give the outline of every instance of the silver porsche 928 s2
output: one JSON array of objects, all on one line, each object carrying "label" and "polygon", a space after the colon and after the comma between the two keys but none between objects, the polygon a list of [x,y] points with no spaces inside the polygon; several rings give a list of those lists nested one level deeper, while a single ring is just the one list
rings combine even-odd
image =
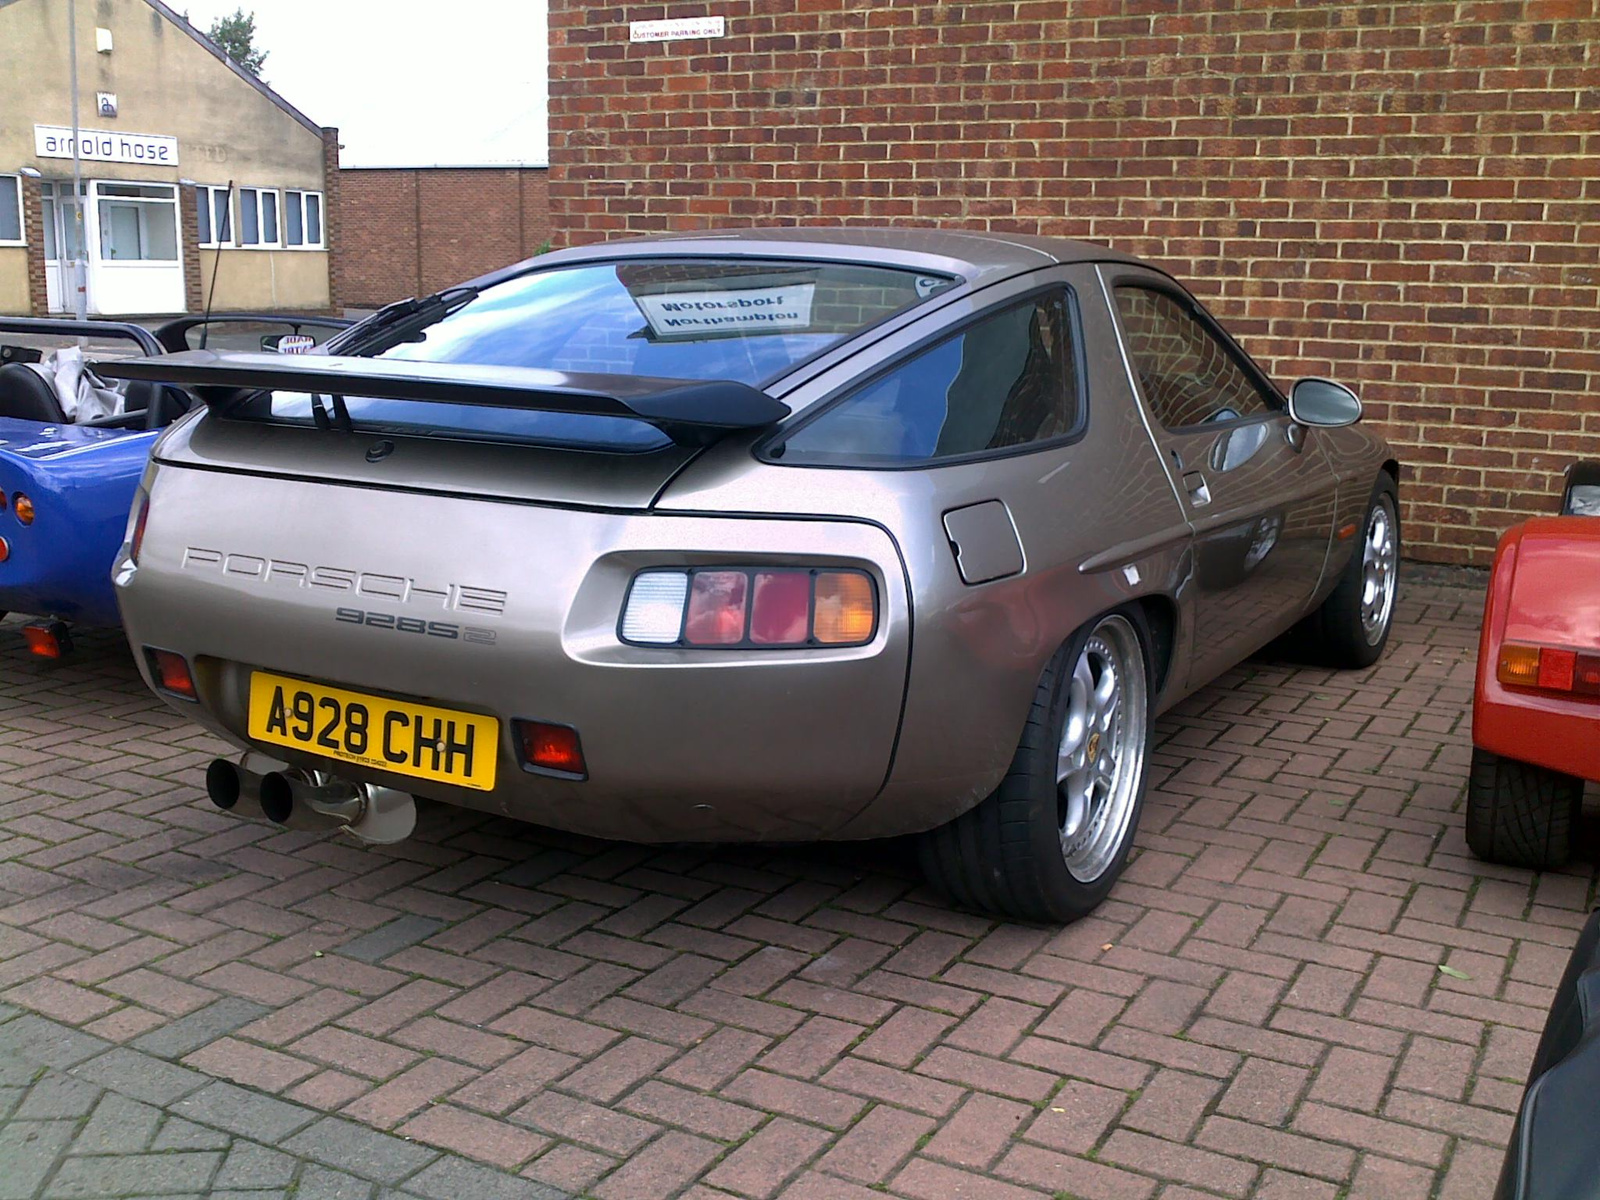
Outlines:
[{"label": "silver porsche 928 s2", "polygon": [[114,574],[130,642],[152,688],[246,753],[211,764],[207,788],[218,806],[291,824],[339,823],[371,841],[404,838],[415,822],[411,794],[586,834],[644,842],[862,839],[918,834],[927,877],[956,902],[1047,922],[1081,917],[1105,896],[1125,863],[1140,813],[1155,715],[1300,622],[1332,664],[1366,666],[1383,652],[1397,598],[1397,463],[1382,440],[1355,427],[1361,403],[1337,383],[1303,378],[1285,396],[1180,284],[1129,256],[1071,241],[924,231],[784,229],[617,242],[545,255],[431,297],[394,304],[306,355],[187,353],[102,366],[103,375],[184,384],[206,402],[156,445]]}]

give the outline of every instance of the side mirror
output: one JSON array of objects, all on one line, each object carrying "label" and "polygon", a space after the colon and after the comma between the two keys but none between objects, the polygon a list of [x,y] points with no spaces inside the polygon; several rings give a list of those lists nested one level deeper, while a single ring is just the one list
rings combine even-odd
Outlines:
[{"label": "side mirror", "polygon": [[1574,464],[1568,468],[1561,510],[1562,515],[1580,515],[1600,517],[1600,461],[1589,461]]},{"label": "side mirror", "polygon": [[268,334],[260,336],[260,349],[264,352],[277,350],[281,340],[285,335],[280,333],[278,334]]},{"label": "side mirror", "polygon": [[1341,427],[1353,424],[1360,420],[1363,412],[1362,404],[1356,394],[1348,388],[1331,380],[1318,377],[1309,377],[1298,380],[1292,387],[1289,398],[1289,417],[1301,425],[1328,427]]}]

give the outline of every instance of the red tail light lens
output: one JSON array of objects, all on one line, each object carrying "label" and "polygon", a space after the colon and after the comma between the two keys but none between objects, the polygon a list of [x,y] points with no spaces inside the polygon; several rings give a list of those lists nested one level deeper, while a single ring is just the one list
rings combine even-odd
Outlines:
[{"label": "red tail light lens", "polygon": [[747,601],[749,586],[749,576],[743,571],[699,571],[692,576],[688,602],[688,614],[684,630],[684,641],[690,645],[704,646],[737,644],[745,640]]},{"label": "red tail light lens", "polygon": [[750,634],[751,642],[758,645],[803,645],[807,639],[811,610],[811,577],[809,571],[757,572],[754,581]]},{"label": "red tail light lens", "polygon": [[196,687],[186,660],[175,652],[146,647],[145,652],[157,690],[188,700],[197,700]]},{"label": "red tail light lens", "polygon": [[526,766],[540,770],[582,778],[586,777],[586,765],[577,731],[568,726],[544,722],[518,720],[514,722],[522,759]]},{"label": "red tail light lens", "polygon": [[130,559],[136,566],[137,564],[145,533],[149,508],[149,496],[141,491],[130,544]]},{"label": "red tail light lens", "polygon": [[1565,648],[1509,643],[1502,646],[1497,660],[1496,675],[1500,683],[1561,693],[1600,696],[1600,653],[1583,653]]}]

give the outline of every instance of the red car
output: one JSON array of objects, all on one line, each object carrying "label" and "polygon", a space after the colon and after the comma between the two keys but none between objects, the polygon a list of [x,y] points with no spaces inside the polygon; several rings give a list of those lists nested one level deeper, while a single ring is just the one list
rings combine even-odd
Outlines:
[{"label": "red car", "polygon": [[1570,468],[1560,516],[1532,519],[1506,532],[1495,554],[1481,635],[1474,698],[1473,749],[1467,807],[1467,840],[1474,854],[1491,862],[1542,869],[1566,863],[1576,834],[1585,781],[1600,781],[1600,461]]}]

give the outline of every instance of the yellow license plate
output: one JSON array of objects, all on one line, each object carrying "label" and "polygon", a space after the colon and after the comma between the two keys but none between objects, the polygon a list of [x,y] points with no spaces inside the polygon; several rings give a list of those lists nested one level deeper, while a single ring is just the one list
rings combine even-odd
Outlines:
[{"label": "yellow license plate", "polygon": [[258,671],[252,673],[248,717],[249,738],[364,766],[478,790],[491,790],[495,782],[499,725],[494,717],[393,700]]}]

